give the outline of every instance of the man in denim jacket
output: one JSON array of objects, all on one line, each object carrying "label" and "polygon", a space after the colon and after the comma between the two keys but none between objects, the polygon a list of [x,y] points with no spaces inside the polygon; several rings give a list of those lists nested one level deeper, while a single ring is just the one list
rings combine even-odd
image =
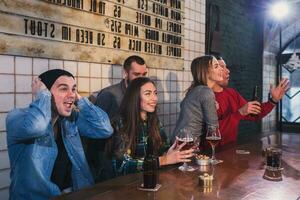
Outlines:
[{"label": "man in denim jacket", "polygon": [[[32,89],[35,99],[27,108],[21,109],[15,109],[9,113],[6,120],[8,148],[11,168],[11,172],[10,199],[24,199],[28,200],[43,199],[48,199],[54,196],[60,195],[63,190],[70,189],[74,191],[93,184],[93,179],[86,161],[79,134],[93,138],[106,138],[110,136],[113,131],[106,113],[78,94],[76,90],[76,83],[72,74],[64,70],[54,69],[43,73],[36,79],[32,82]],[[76,110],[74,106],[75,101],[77,105]]]}]

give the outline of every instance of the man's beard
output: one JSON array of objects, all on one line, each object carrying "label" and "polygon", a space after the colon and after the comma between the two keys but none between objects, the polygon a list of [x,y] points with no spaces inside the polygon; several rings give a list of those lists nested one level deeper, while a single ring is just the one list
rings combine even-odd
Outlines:
[{"label": "man's beard", "polygon": [[126,81],[128,86],[129,85],[131,81],[128,79]]},{"label": "man's beard", "polygon": [[128,86],[129,85],[131,81],[129,79],[125,79],[126,84],[125,84],[127,88]]}]

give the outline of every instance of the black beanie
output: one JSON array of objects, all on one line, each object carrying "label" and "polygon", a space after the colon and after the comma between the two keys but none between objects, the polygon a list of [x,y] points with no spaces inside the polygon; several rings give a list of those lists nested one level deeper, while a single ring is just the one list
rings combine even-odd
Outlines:
[{"label": "black beanie", "polygon": [[55,81],[61,76],[65,76],[72,77],[74,80],[74,76],[69,72],[61,69],[51,69],[53,70],[49,70],[39,75],[39,77],[41,80],[45,85],[48,89],[49,90],[50,90]]}]

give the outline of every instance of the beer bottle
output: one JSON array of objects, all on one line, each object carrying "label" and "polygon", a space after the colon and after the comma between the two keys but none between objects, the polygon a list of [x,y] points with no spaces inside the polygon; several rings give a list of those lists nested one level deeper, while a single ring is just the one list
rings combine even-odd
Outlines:
[{"label": "beer bottle", "polygon": [[[256,85],[253,89],[253,92],[251,101],[256,101],[260,102],[259,93],[259,86]],[[252,117],[256,117],[258,115],[256,114],[251,114]]]},{"label": "beer bottle", "polygon": [[259,96],[259,86],[255,86],[253,90],[252,101],[258,101],[259,102],[260,101]]},{"label": "beer bottle", "polygon": [[158,180],[158,169],[159,165],[158,161],[158,157],[153,154],[153,140],[149,137],[148,136],[147,142],[146,157],[145,155],[143,166],[143,180],[144,188],[150,189],[154,189],[156,187]]}]

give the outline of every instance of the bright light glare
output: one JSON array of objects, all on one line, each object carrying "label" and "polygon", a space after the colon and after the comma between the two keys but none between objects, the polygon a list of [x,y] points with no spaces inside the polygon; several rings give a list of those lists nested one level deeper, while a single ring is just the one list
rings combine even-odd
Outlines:
[{"label": "bright light glare", "polygon": [[271,15],[277,19],[279,20],[283,18],[288,14],[289,10],[288,4],[284,1],[279,1],[281,2],[278,2],[271,7]]}]

